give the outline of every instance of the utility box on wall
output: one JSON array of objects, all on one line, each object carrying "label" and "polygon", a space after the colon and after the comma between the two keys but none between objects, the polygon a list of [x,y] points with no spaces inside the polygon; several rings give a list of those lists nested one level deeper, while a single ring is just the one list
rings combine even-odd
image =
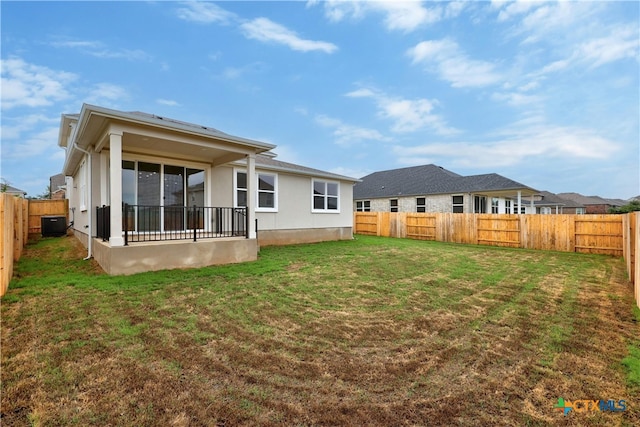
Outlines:
[{"label": "utility box on wall", "polygon": [[65,216],[41,216],[41,232],[43,237],[58,237],[66,235],[67,231],[67,224]]}]

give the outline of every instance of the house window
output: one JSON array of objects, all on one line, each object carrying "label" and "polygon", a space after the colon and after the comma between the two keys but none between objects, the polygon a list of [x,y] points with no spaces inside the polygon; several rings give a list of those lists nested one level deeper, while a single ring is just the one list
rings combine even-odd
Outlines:
[{"label": "house window", "polygon": [[258,181],[258,199],[257,208],[267,210],[276,210],[276,198],[277,178],[277,174],[257,173]]},{"label": "house window", "polygon": [[497,198],[492,198],[491,205],[491,213],[494,214],[498,214],[499,212],[499,199]]},{"label": "house window", "polygon": [[576,214],[585,214],[585,208],[576,208],[575,211]]},{"label": "house window", "polygon": [[[275,211],[277,208],[277,175],[265,173],[257,173],[257,203],[256,210],[269,211]],[[237,171],[236,173],[235,190],[236,198],[235,207],[247,207],[247,173],[242,171]]]},{"label": "house window", "polygon": [[551,214],[552,212],[551,207],[541,207],[540,212],[542,214]]},{"label": "house window", "polygon": [[475,196],[474,199],[474,213],[486,213],[486,197],[482,196]]},{"label": "house window", "polygon": [[396,199],[391,199],[390,202],[390,212],[398,212],[398,200]]},{"label": "house window", "polygon": [[416,212],[421,213],[427,212],[426,211],[426,198],[422,197],[418,198],[416,198]]},{"label": "house window", "polygon": [[188,225],[190,213],[185,215],[185,206],[204,206],[204,170],[172,165],[163,165],[154,163],[123,160],[122,165],[122,203],[136,207],[127,213],[126,224],[128,230],[145,231],[172,231],[189,229],[193,227],[193,221]]},{"label": "house window", "polygon": [[460,195],[456,195],[452,196],[452,212],[455,213],[463,213],[464,211],[464,196]]},{"label": "house window", "polygon": [[339,183],[335,182],[315,180],[312,180],[312,212],[339,212]]},{"label": "house window", "polygon": [[357,201],[356,204],[356,211],[361,212],[371,212],[370,201]]},{"label": "house window", "polygon": [[505,201],[505,213],[507,214],[511,214],[512,210],[511,209],[511,201],[512,200],[508,199],[506,200]]}]

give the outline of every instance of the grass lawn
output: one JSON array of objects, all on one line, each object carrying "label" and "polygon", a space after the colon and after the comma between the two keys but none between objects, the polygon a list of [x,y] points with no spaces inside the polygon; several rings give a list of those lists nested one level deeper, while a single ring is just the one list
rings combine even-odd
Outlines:
[{"label": "grass lawn", "polygon": [[[613,257],[448,244],[387,238],[358,236],[354,241],[263,248],[257,262],[225,266],[114,277],[103,275],[73,238],[42,239],[29,245],[16,267],[14,279],[1,304],[1,425],[221,426],[256,425],[640,425],[640,311],[635,308],[623,261]],[[580,406],[566,416],[555,407],[559,400],[625,400],[625,412],[580,411]]]}]

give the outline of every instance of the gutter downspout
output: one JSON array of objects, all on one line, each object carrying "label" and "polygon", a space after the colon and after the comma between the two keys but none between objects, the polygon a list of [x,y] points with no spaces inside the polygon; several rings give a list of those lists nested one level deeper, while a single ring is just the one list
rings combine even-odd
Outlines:
[{"label": "gutter downspout", "polygon": [[72,141],[72,145],[77,149],[87,155],[88,159],[88,202],[89,206],[88,211],[89,211],[88,230],[88,252],[87,256],[82,260],[89,260],[92,256],[92,225],[93,213],[91,208],[92,202],[92,157],[90,152],[79,147],[76,142],[74,137]]}]

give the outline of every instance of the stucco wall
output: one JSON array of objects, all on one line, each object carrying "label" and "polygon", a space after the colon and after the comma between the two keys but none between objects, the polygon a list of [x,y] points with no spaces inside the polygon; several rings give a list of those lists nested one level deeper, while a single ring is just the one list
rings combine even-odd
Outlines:
[{"label": "stucco wall", "polygon": [[113,275],[128,275],[142,272],[182,268],[195,268],[213,265],[253,261],[257,259],[257,239],[230,238],[228,239],[209,239],[196,242],[188,241],[167,241],[139,244],[132,244],[128,246],[112,247],[98,239],[94,239],[93,252],[94,258],[107,273]]}]

